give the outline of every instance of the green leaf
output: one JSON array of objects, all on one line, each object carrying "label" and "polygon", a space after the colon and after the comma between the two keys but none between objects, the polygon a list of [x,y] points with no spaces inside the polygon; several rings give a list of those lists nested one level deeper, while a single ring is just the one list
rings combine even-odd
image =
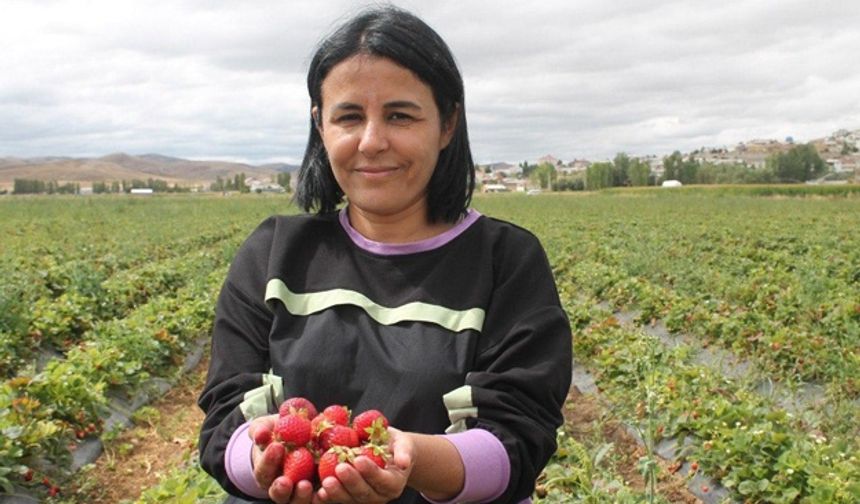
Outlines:
[{"label": "green leaf", "polygon": [[749,495],[756,491],[757,487],[756,482],[749,480],[743,480],[738,486],[738,491],[743,495]]},{"label": "green leaf", "polygon": [[782,491],[782,499],[787,502],[793,502],[800,493],[799,489],[793,488],[787,488]]}]

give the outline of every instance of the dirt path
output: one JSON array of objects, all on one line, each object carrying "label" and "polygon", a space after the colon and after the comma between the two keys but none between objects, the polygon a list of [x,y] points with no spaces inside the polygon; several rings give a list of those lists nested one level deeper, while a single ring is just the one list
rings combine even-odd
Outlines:
[{"label": "dirt path", "polygon": [[[622,477],[629,487],[638,491],[645,491],[645,482],[637,467],[638,459],[645,455],[645,451],[617,419],[612,418],[593,396],[582,394],[573,388],[567,398],[564,414],[573,438],[587,446],[597,439],[613,443],[612,456],[604,459],[613,461],[613,470]],[[670,502],[689,504],[701,503],[701,501],[687,490],[683,475],[672,473],[666,463],[658,458],[661,468],[656,492]]]},{"label": "dirt path", "polygon": [[204,416],[195,403],[204,383],[209,360],[207,354],[195,368],[184,376],[166,395],[138,412],[135,425],[121,434],[115,439],[106,443],[104,452],[95,463],[95,467],[78,481],[77,503],[114,504],[125,500],[132,501],[138,498],[142,491],[155,485],[161,476],[188,459],[189,454],[197,448],[198,431]]}]

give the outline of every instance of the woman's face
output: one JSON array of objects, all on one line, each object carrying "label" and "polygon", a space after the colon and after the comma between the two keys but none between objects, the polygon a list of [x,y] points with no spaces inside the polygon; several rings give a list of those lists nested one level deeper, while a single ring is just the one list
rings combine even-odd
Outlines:
[{"label": "woman's face", "polygon": [[443,130],[438,110],[430,87],[415,76],[412,72],[389,59],[365,55],[357,55],[343,61],[332,68],[321,84],[322,109],[312,111],[318,115],[320,133],[336,180],[355,210],[377,218],[393,219],[423,210],[426,216],[426,191],[440,152],[450,141],[454,129],[452,124]]}]

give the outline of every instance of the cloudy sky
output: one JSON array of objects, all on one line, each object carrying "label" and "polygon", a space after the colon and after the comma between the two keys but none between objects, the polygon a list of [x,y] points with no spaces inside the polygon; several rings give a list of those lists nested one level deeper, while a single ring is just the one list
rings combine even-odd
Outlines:
[{"label": "cloudy sky", "polygon": [[[618,152],[666,155],[676,148],[685,151],[702,146],[723,146],[754,138],[810,140],[843,128],[860,129],[860,2],[853,0],[722,0],[648,1],[644,0],[432,1],[396,0],[396,4],[413,10],[441,34],[456,56],[466,83],[466,107],[474,155],[478,162],[531,160],[548,153],[564,160],[609,158]],[[309,103],[303,82],[316,41],[366,2],[306,0],[144,0],[0,0],[0,156],[99,156],[118,151],[139,154],[154,152],[187,158],[299,162],[307,136]]]}]

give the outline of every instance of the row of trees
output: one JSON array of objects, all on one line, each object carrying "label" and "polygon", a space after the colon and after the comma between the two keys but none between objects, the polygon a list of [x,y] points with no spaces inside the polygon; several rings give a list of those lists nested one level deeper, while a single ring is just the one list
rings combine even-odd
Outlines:
[{"label": "row of trees", "polygon": [[216,181],[210,184],[210,190],[215,192],[238,191],[242,193],[246,193],[250,192],[250,188],[246,184],[246,176],[244,173],[236,174],[232,179],[228,177],[229,178],[224,179],[220,176],[216,177]]},{"label": "row of trees", "polygon": [[[139,179],[116,181],[98,181],[92,183],[92,190],[94,194],[129,193],[132,189],[149,188],[156,192],[167,193],[190,192],[191,188],[169,183],[161,179],[149,178],[145,180]],[[78,194],[82,191],[79,183],[67,183],[61,184],[56,181],[47,181],[31,179],[21,179],[15,178],[12,194]],[[216,181],[210,185],[210,190],[219,192],[230,191],[249,192],[250,188],[246,184],[246,176],[243,172],[231,178],[217,177]],[[281,185],[289,192],[290,188],[291,174],[283,171],[272,176],[272,182]]]},{"label": "row of trees", "polygon": [[[189,192],[190,188],[182,187],[177,184],[170,185],[165,180],[150,178],[146,180],[138,179],[108,182],[102,181],[93,182],[92,190],[95,194],[118,193],[129,193],[132,189],[143,188],[151,188],[155,192],[173,193],[178,192]],[[61,184],[55,181],[46,181],[30,179],[21,179],[15,178],[13,185],[13,194],[81,194],[81,184],[72,182]]]},{"label": "row of trees", "polygon": [[47,181],[27,179],[21,179],[15,178],[13,184],[13,194],[78,194],[80,191],[80,184],[74,183],[69,183],[61,184],[56,181]]},{"label": "row of trees", "polygon": [[97,194],[110,193],[128,193],[133,189],[151,188],[153,192],[172,193],[190,192],[190,188],[181,186],[177,184],[170,185],[168,182],[160,179],[148,178],[147,180],[135,179],[128,181],[129,180],[106,182],[94,182],[92,186],[93,192]]},{"label": "row of trees", "polygon": [[758,168],[743,163],[725,164],[699,161],[690,156],[685,159],[678,150],[663,159],[664,174],[659,179],[651,173],[649,165],[643,161],[630,157],[623,153],[618,154],[612,162],[593,163],[586,171],[584,187],[590,190],[610,187],[655,185],[665,180],[677,180],[685,184],[737,184],[760,183],[800,183],[820,177],[826,173],[827,165],[812,144],[801,144],[793,147],[785,153],[777,153],[768,158],[764,168]]}]

